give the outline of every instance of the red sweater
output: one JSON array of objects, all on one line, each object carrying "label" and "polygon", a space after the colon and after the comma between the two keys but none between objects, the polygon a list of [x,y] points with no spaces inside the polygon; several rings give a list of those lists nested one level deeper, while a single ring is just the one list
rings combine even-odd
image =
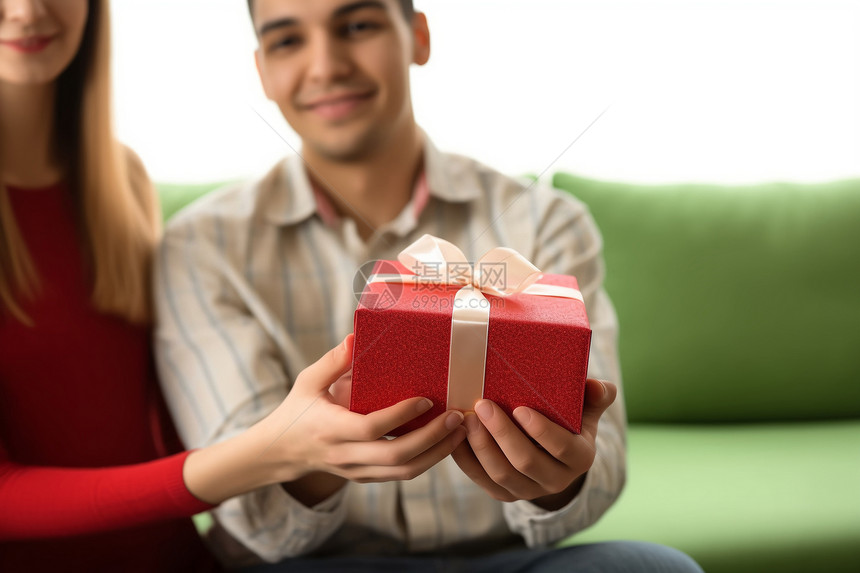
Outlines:
[{"label": "red sweater", "polygon": [[63,184],[43,189],[8,189],[13,213],[38,271],[42,290],[23,307],[34,323],[33,328],[0,313],[0,571],[188,571],[212,568],[212,563],[188,516],[212,507],[194,498],[183,484],[182,468],[187,452],[165,457],[167,448],[177,453],[178,440],[161,437],[173,435],[154,375],[149,330],[94,311],[90,303],[90,286],[68,190]]}]

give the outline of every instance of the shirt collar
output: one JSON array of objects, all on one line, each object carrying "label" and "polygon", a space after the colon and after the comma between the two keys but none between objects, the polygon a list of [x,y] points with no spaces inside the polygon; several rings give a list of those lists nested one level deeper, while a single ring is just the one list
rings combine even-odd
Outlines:
[{"label": "shirt collar", "polygon": [[[266,217],[270,222],[280,225],[295,225],[317,213],[326,224],[336,224],[337,215],[330,200],[321,190],[315,189],[307,173],[307,167],[302,158],[297,154],[284,159],[260,182],[261,192],[266,194],[265,204]],[[412,211],[410,219],[419,217],[431,197],[450,202],[466,202],[477,198],[480,192],[476,186],[456,185],[457,173],[449,172],[443,155],[435,146],[427,135],[422,131],[424,160],[424,170],[417,180],[412,199],[406,207]]]},{"label": "shirt collar", "polygon": [[458,173],[450,161],[446,161],[445,155],[438,150],[428,136],[422,131],[424,139],[424,163],[428,186],[431,196],[448,202],[467,202],[479,198],[480,191],[479,186],[463,185],[463,173]]},{"label": "shirt collar", "polygon": [[259,182],[260,204],[268,221],[277,225],[295,225],[311,216],[317,211],[311,184],[306,172],[306,166],[302,158],[297,154],[285,158],[281,161]]}]

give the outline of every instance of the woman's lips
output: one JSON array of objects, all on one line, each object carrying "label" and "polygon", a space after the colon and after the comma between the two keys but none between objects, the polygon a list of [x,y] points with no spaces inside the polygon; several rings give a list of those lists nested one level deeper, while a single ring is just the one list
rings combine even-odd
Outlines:
[{"label": "woman's lips", "polygon": [[42,51],[53,41],[54,37],[52,36],[32,36],[30,37],[12,40],[0,40],[0,44],[22,53],[37,53]]}]

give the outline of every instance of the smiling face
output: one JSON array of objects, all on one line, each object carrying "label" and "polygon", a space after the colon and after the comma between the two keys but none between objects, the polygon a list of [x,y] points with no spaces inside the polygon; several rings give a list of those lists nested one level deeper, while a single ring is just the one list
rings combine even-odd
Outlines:
[{"label": "smiling face", "polygon": [[52,83],[68,67],[78,51],[88,16],[88,0],[0,0],[0,82],[19,85],[34,85]]},{"label": "smiling face", "polygon": [[332,160],[349,161],[365,157],[400,133],[414,128],[409,81],[410,63],[424,64],[429,57],[429,35],[423,14],[416,14],[411,24],[406,22],[396,0],[254,0],[254,24],[261,44],[255,57],[266,96],[277,104],[285,118],[302,139],[306,150]]}]

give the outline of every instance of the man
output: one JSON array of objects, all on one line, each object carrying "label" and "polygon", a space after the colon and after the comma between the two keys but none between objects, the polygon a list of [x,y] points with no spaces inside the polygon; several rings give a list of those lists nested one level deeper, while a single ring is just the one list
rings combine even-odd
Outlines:
[{"label": "man", "polygon": [[603,270],[598,232],[582,204],[547,189],[532,190],[466,158],[439,153],[416,124],[411,104],[409,66],[429,61],[430,38],[426,17],[404,0],[253,0],[248,3],[259,42],[256,61],[264,90],[302,139],[301,154],[288,156],[261,179],[217,192],[175,219],[168,228],[157,266],[158,354],[163,383],[183,437],[190,448],[219,441],[257,422],[278,405],[299,375],[313,378],[321,393],[309,399],[294,428],[284,428],[281,442],[294,449],[308,467],[305,477],[231,500],[217,509],[213,538],[228,565],[285,561],[291,570],[366,566],[370,570],[434,567],[431,555],[477,556],[469,567],[556,569],[595,562],[604,570],[632,564],[641,570],[660,565],[693,566],[686,557],[667,549],[635,543],[493,555],[501,548],[545,547],[594,523],[620,494],[625,477],[624,412],[614,384],[588,380],[582,435],[572,434],[531,409],[518,409],[514,416],[524,432],[491,401],[479,401],[474,414],[446,413],[432,431],[421,429],[392,440],[378,439],[396,426],[358,432],[358,419],[324,389],[350,370],[351,338],[336,346],[352,329],[354,307],[353,275],[366,260],[395,259],[401,249],[426,232],[453,242],[473,261],[492,247],[507,246],[518,250],[545,272],[577,275],[593,329],[589,376],[618,382],[615,314],[601,285]]}]

